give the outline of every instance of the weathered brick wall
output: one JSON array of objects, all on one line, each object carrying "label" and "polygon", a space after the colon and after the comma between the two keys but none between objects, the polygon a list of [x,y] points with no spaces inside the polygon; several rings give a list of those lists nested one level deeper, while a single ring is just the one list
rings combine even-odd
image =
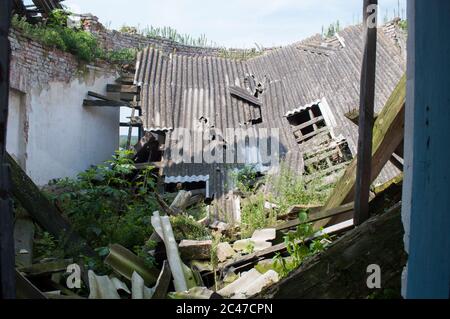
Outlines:
[{"label": "weathered brick wall", "polygon": [[[32,87],[42,87],[51,82],[68,82],[81,74],[86,68],[91,69],[95,67],[84,65],[75,57],[72,54],[55,49],[47,47],[26,37],[17,30],[12,30],[9,37],[11,45],[11,72],[10,77],[11,87],[27,93]],[[100,72],[112,74],[116,72],[115,68],[105,63],[96,65]]]},{"label": "weathered brick wall", "polygon": [[219,48],[205,48],[190,46],[179,44],[170,40],[161,38],[151,38],[138,34],[124,33],[114,30],[108,30],[99,22],[97,17],[89,15],[82,17],[82,23],[83,29],[94,34],[104,48],[110,50],[118,50],[128,48],[143,48],[149,46],[154,46],[167,52],[174,52],[192,55],[217,55],[221,52]]},{"label": "weathered brick wall", "polygon": [[[222,48],[208,48],[191,46],[180,44],[170,40],[162,38],[150,38],[139,34],[125,33],[114,30],[108,30],[99,22],[97,17],[91,15],[87,15],[82,18],[82,25],[83,29],[90,32],[96,36],[103,48],[110,50],[118,50],[128,48],[136,48],[140,49],[149,46],[153,46],[167,53],[175,53],[193,56],[200,55],[219,56],[222,52]],[[246,51],[241,49],[228,49],[228,51],[237,53]],[[265,49],[266,50],[270,50],[273,48]]]}]

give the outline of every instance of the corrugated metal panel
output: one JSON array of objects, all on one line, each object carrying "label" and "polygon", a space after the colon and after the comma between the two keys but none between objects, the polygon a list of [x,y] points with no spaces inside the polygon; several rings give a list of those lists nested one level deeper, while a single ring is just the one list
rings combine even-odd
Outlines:
[{"label": "corrugated metal panel", "polygon": [[[323,40],[319,35],[283,48],[273,50],[247,61],[240,61],[208,56],[167,55],[156,49],[148,48],[139,54],[135,83],[142,86],[142,96],[143,122],[146,130],[169,130],[180,127],[189,129],[210,128],[220,129],[253,127],[258,128],[279,129],[280,154],[285,160],[288,166],[301,174],[303,167],[303,158],[301,146],[296,143],[291,127],[285,115],[325,98],[335,119],[334,133],[346,139],[352,152],[356,153],[358,127],[343,115],[359,106],[360,71],[363,52],[362,27],[354,26],[345,29],[339,33],[339,37]],[[376,96],[376,112],[380,111],[406,69],[404,54],[397,40],[392,37],[392,31],[389,27],[387,34],[380,28],[378,38]],[[165,170],[165,176],[209,176],[210,193],[216,195],[216,199],[221,200],[225,210],[232,208],[232,204],[228,203],[226,185],[230,182],[226,176],[231,166],[223,164],[171,164]],[[252,74],[258,81],[267,78],[264,92],[259,98],[262,104],[260,109],[230,94],[228,86],[236,86],[247,90],[247,84],[245,78]],[[399,173],[393,165],[387,164],[378,181],[383,182]],[[175,143],[169,140],[173,133],[168,133],[167,153],[175,149]],[[252,125],[252,120],[262,117],[262,123]]]}]

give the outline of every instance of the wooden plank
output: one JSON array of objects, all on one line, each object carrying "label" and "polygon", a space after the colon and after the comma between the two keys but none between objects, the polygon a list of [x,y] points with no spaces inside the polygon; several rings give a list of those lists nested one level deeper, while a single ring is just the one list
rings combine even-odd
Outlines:
[{"label": "wooden plank", "polygon": [[[239,258],[239,259],[230,261],[220,266],[221,270],[226,270],[234,267],[235,272],[239,272],[247,270],[253,267],[257,263],[261,260],[274,257],[278,253],[282,254],[287,251],[285,243],[282,243],[271,247]],[[347,221],[322,230],[304,241],[308,243],[317,238],[326,234],[331,236],[343,233],[353,228],[353,220]]]},{"label": "wooden plank", "polygon": [[313,125],[315,125],[315,129],[316,131],[317,129],[317,124],[316,126],[315,124],[319,122],[324,120],[323,116],[319,116],[319,117],[313,119],[307,122],[297,126],[295,126],[293,132],[294,134],[303,129],[312,125]]},{"label": "wooden plank", "polygon": [[49,275],[55,273],[61,272],[65,272],[68,266],[72,264],[73,264],[73,259],[68,259],[64,260],[56,261],[45,263],[34,264],[28,267],[25,267],[19,268],[19,271],[26,274],[28,276],[36,276]]},{"label": "wooden plank", "polygon": [[47,299],[47,297],[37,288],[21,273],[17,270],[15,270],[15,278],[17,286],[17,294],[16,294],[18,299],[30,299],[34,300],[43,299]]},{"label": "wooden plank", "polygon": [[329,218],[349,213],[354,211],[354,203],[350,203],[345,205],[327,210],[322,210],[318,212],[309,213],[307,222],[301,223],[299,219],[292,220],[277,226],[276,228],[278,232],[279,231],[290,229],[298,226],[302,224],[315,222],[327,218]]},{"label": "wooden plank", "polygon": [[[361,77],[359,131],[356,180],[355,195],[355,224],[359,225],[369,218],[369,198],[370,186],[372,182],[371,177],[371,171],[373,128],[374,116],[375,92],[376,62],[377,34],[377,29],[376,24],[371,26],[372,21],[371,15],[378,14],[377,10],[378,0],[364,0],[363,11],[363,20],[365,32],[365,45]],[[375,12],[370,8],[375,5]]]},{"label": "wooden plank", "polygon": [[167,261],[164,261],[163,264],[161,272],[157,280],[157,282],[155,286],[155,290],[152,299],[166,299],[172,275],[171,272],[170,267]]},{"label": "wooden plank", "polygon": [[112,93],[131,93],[136,94],[138,93],[138,89],[136,86],[132,85],[111,84],[107,84],[107,92]]},{"label": "wooden plank", "polygon": [[120,122],[120,126],[123,127],[127,127],[127,128],[131,126],[137,128],[139,128],[143,126],[143,124],[137,123],[124,122]]},{"label": "wooden plank", "polygon": [[46,231],[56,238],[59,238],[63,235],[66,240],[66,245],[75,249],[79,249],[87,256],[95,256],[97,255],[77,233],[73,229],[69,222],[64,218],[59,210],[53,205],[9,154],[7,154],[7,160],[12,169],[12,192],[14,196],[21,204],[31,217]]},{"label": "wooden plank", "polygon": [[86,107],[129,107],[129,103],[122,101],[115,101],[107,100],[109,101],[101,100],[91,100],[85,99],[83,102],[83,106]]},{"label": "wooden plank", "polygon": [[296,140],[298,141],[296,142],[300,143],[315,136],[320,134],[329,130],[328,127],[325,127],[320,129],[305,135],[304,135]]},{"label": "wooden plank", "polygon": [[[331,150],[324,153],[322,153],[316,156],[305,161],[304,165],[306,166],[306,167],[310,165],[321,161],[328,158],[336,153],[340,153],[340,151],[339,147],[335,147],[337,148],[331,148]],[[330,167],[334,165],[329,165]],[[330,164],[329,162],[328,164]]]},{"label": "wooden plank", "polygon": [[[375,123],[373,135],[372,165],[371,172],[371,183],[377,178],[382,169],[390,158],[395,149],[400,145],[404,137],[404,122],[406,91],[406,74],[402,78],[384,107],[379,117]],[[332,193],[325,206],[326,209],[334,208],[353,201],[354,200],[356,176],[356,158],[350,164],[342,177],[337,184],[333,193]],[[331,220],[326,220],[320,222],[321,226],[326,225]]]},{"label": "wooden plank", "polygon": [[271,286],[255,298],[296,299],[314,299],[318,298],[327,299],[365,299],[376,291],[367,287],[367,279],[369,275],[366,271],[368,265],[375,264],[382,268],[381,284],[382,290],[394,291],[400,299],[401,277],[407,258],[404,248],[403,239],[404,233],[400,210],[397,205],[394,210],[372,218],[367,222],[345,234],[323,252],[304,261],[301,266],[286,278]]},{"label": "wooden plank", "polygon": [[15,298],[16,289],[15,284],[14,261],[14,238],[13,234],[14,220],[12,204],[10,193],[11,189],[11,179],[10,168],[6,160],[6,143],[9,95],[10,51],[10,45],[8,37],[10,25],[12,6],[12,0],[2,0],[0,3],[0,298],[5,299],[10,299]]},{"label": "wooden plank", "polygon": [[230,94],[235,96],[251,104],[253,104],[257,106],[262,106],[262,102],[257,98],[252,95],[245,89],[235,86],[229,86],[229,90]]}]

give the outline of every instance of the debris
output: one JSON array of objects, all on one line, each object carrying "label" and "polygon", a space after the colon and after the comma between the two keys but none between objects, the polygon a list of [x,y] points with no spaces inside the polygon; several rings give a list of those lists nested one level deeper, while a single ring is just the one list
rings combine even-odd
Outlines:
[{"label": "debris", "polygon": [[133,272],[132,279],[131,278],[132,287],[132,291],[131,296],[132,294],[132,299],[151,299],[154,293],[154,289],[148,288],[144,285],[144,280],[137,272]]},{"label": "debris", "polygon": [[229,225],[223,222],[218,221],[214,221],[209,227],[221,233],[227,231],[230,227]]},{"label": "debris", "polygon": [[201,273],[211,271],[213,271],[213,267],[210,261],[192,261],[191,263],[191,267],[195,270]]},{"label": "debris", "polygon": [[167,256],[168,260],[174,280],[175,290],[179,292],[180,291],[187,291],[187,284],[180,256],[179,255],[177,243],[176,243],[170,221],[168,216],[160,216],[158,212],[154,212],[151,221],[152,225],[157,233],[164,242],[166,249]]},{"label": "debris", "polygon": [[277,205],[266,201],[264,204],[264,208],[268,210],[274,209],[278,209],[280,207]]},{"label": "debris", "polygon": [[179,213],[180,213],[186,209],[190,200],[192,196],[192,193],[184,190],[180,190],[178,193],[170,206],[170,210],[171,209],[178,214]]},{"label": "debris", "polygon": [[230,298],[247,298],[252,296],[260,292],[264,288],[270,285],[279,281],[279,276],[274,270],[270,270],[263,275],[255,269],[251,269],[250,271],[243,273],[241,277],[237,280],[217,292],[222,296]]},{"label": "debris", "polygon": [[68,259],[64,260],[48,262],[44,263],[34,264],[28,267],[19,268],[19,271],[26,274],[28,276],[41,276],[59,272],[65,272],[69,265],[73,264],[73,259]]},{"label": "debris", "polygon": [[96,256],[96,253],[87,245],[86,241],[76,234],[69,222],[63,216],[59,210],[55,207],[11,156],[8,152],[5,158],[11,168],[12,188],[13,196],[17,199],[27,212],[43,229],[47,231],[56,238],[59,238],[61,234],[65,234],[66,242],[69,247],[79,249],[87,256]]},{"label": "debris", "polygon": [[[394,210],[373,217],[358,227],[338,239],[324,252],[307,260],[296,270],[287,277],[257,296],[259,298],[289,298],[302,299],[325,298],[338,299],[342,298],[361,299],[367,298],[373,292],[366,284],[367,274],[359,269],[366,269],[369,264],[377,264],[383,269],[382,284],[383,289],[395,291],[400,299],[401,275],[405,265],[407,257],[404,250],[403,238],[404,232],[401,217],[401,206],[396,205]],[[353,280],[348,280],[350,273]]]},{"label": "debris", "polygon": [[172,277],[169,265],[167,261],[164,261],[163,264],[161,272],[159,276],[156,284],[154,288],[154,293],[152,297],[152,299],[165,299],[167,295],[168,290],[170,283],[171,277]]},{"label": "debris", "polygon": [[219,243],[217,247],[217,255],[219,262],[223,262],[232,257],[236,254],[236,251],[232,248],[230,244],[226,242],[221,242],[223,243]]},{"label": "debris", "polygon": [[237,251],[245,251],[249,252],[260,251],[268,248],[272,246],[272,243],[264,241],[255,241],[251,239],[242,239],[242,240],[235,241],[233,245],[233,249]]},{"label": "debris", "polygon": [[16,276],[16,295],[17,299],[48,299],[46,295],[45,295],[35,286],[19,271],[16,268],[15,272]]},{"label": "debris", "polygon": [[136,272],[144,279],[146,285],[153,285],[156,283],[159,271],[155,269],[151,269],[147,267],[142,259],[137,256],[127,249],[120,245],[114,244],[109,247],[109,255],[105,258],[105,263],[111,267],[119,274],[127,279],[131,281],[133,273]]},{"label": "debris", "polygon": [[200,241],[186,240],[182,240],[179,245],[179,249],[182,260],[186,261],[195,260],[203,260],[210,259],[212,242],[211,240]]},{"label": "debris", "polygon": [[256,242],[261,241],[270,241],[275,239],[276,237],[276,229],[274,228],[269,228],[271,229],[267,229],[255,230],[255,231],[250,239]]},{"label": "debris", "polygon": [[89,284],[90,290],[89,299],[120,299],[116,286],[112,280],[107,276],[98,276],[90,269],[88,273],[89,280]]}]

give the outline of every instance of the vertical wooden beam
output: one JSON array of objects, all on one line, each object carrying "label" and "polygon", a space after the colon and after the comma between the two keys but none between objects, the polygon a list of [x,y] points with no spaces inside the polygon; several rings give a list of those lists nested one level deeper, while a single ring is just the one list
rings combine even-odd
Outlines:
[{"label": "vertical wooden beam", "polygon": [[359,129],[358,151],[357,158],[357,172],[355,196],[355,225],[359,225],[369,218],[369,196],[371,180],[372,139],[373,135],[374,111],[375,87],[376,63],[377,33],[377,26],[376,26],[378,10],[378,0],[364,0],[363,10],[363,14],[365,45],[361,76],[361,87]]},{"label": "vertical wooden beam", "polygon": [[11,18],[12,0],[2,0],[0,3],[0,297],[3,299],[11,299],[15,298],[16,289],[15,288],[15,270],[14,268],[15,262],[13,228],[13,214],[11,196],[11,178],[9,165],[5,162],[6,148],[7,121],[8,117],[9,83],[9,76],[10,46],[8,37]]}]

